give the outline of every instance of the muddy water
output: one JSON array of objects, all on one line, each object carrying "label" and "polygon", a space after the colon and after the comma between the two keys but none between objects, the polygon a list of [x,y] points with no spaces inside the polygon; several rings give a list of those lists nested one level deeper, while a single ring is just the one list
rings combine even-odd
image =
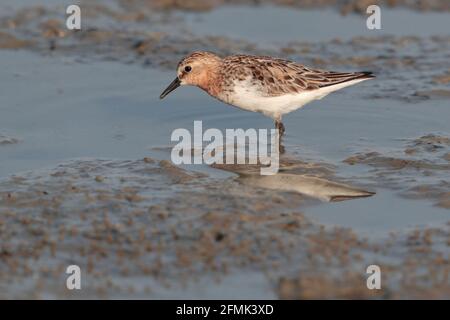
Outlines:
[{"label": "muddy water", "polygon": [[[273,43],[285,43],[291,41],[306,41],[313,42],[337,39],[350,39],[357,36],[388,35],[402,36],[411,35],[411,30],[415,29],[414,36],[448,35],[448,13],[431,12],[425,15],[419,12],[402,9],[386,10],[382,12],[382,29],[374,31],[365,28],[367,16],[351,14],[345,16],[337,14],[333,9],[317,10],[311,10],[303,9],[295,10],[291,8],[271,6],[249,7],[220,7],[208,14],[194,13],[184,15],[186,26],[196,34],[229,36],[235,38],[251,39],[256,42],[267,45]],[[269,25],[268,21],[277,21]]]},{"label": "muddy water", "polygon": [[[172,112],[157,105],[161,84],[159,78],[168,77],[168,73],[157,70],[143,69],[137,66],[125,66],[121,64],[104,62],[89,65],[77,63],[70,58],[43,57],[26,52],[16,52],[2,51],[0,54],[3,61],[8,61],[2,76],[1,82],[3,86],[1,127],[3,134],[20,139],[20,142],[9,146],[2,146],[2,163],[0,173],[3,177],[17,172],[57,164],[60,160],[82,157],[97,157],[130,158],[144,157],[152,147],[168,144],[173,126],[170,122],[163,119],[171,116]],[[117,96],[112,96],[106,92],[116,92]]]},{"label": "muddy water", "polygon": [[[448,265],[449,192],[450,114],[448,97],[433,90],[446,90],[445,74],[449,69],[446,37],[433,40],[428,35],[443,36],[443,15],[396,11],[386,13],[391,38],[384,38],[386,43],[351,39],[346,43],[327,42],[337,36],[316,25],[310,33],[319,35],[321,43],[308,43],[307,62],[317,55],[324,67],[336,69],[376,68],[379,77],[334,94],[285,117],[287,154],[283,157],[281,174],[325,178],[335,192],[335,183],[377,192],[374,197],[327,203],[295,191],[317,188],[311,179],[292,179],[299,184],[288,190],[278,187],[281,180],[269,182],[242,179],[242,168],[212,168],[204,165],[175,167],[170,161],[171,132],[178,127],[193,130],[193,121],[202,119],[204,128],[272,128],[273,122],[265,117],[226,106],[195,88],[182,87],[161,102],[158,95],[174,77],[173,64],[189,48],[197,47],[206,25],[211,34],[231,36],[202,43],[210,49],[227,53],[222,43],[241,37],[237,51],[247,47],[250,53],[262,52],[299,58],[304,47],[285,36],[283,24],[241,32],[226,22],[237,14],[234,6],[200,14],[190,14],[178,22],[179,11],[168,15],[177,20],[168,28],[160,21],[157,27],[169,35],[138,54],[133,44],[147,37],[141,33],[147,22],[128,22],[130,43],[74,38],[59,42],[54,51],[47,48],[48,39],[33,35],[36,44],[19,51],[0,50],[3,68],[0,77],[0,224],[1,236],[0,288],[4,297],[54,298],[59,297],[221,298],[228,297],[251,298],[349,297],[384,298],[430,296],[449,297],[448,282],[433,277],[445,276]],[[261,23],[263,17],[273,13],[289,26],[311,27],[303,12],[271,7],[238,9],[248,22]],[[64,278],[64,266],[74,262],[87,270],[88,288],[74,295],[58,285]],[[365,290],[365,266],[379,262],[388,271],[387,289],[379,294]],[[310,17],[339,22],[342,30],[354,30],[361,17],[342,18],[338,13],[313,11]],[[401,23],[404,17],[435,21],[411,40],[403,23],[390,25],[396,16]],[[7,32],[27,40],[27,25]],[[365,52],[360,60],[344,60],[350,51]],[[277,52],[272,40],[294,43]],[[348,291],[339,291],[341,279],[345,278]],[[340,38],[361,35],[345,31]],[[192,30],[184,35],[177,32],[187,26]],[[349,278],[339,276],[350,270]],[[332,48],[319,51],[317,46]]]}]

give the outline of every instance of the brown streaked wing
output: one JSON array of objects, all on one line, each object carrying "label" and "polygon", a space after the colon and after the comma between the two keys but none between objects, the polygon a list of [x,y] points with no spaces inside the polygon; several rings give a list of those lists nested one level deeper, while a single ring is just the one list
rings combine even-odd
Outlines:
[{"label": "brown streaked wing", "polygon": [[328,71],[316,69],[311,69],[305,66],[291,61],[269,57],[260,56],[237,55],[225,58],[225,62],[230,69],[234,69],[231,65],[243,71],[245,70],[245,75],[251,75],[253,82],[258,84],[262,92],[268,96],[277,96],[289,93],[299,93],[337,84],[356,79],[373,77],[367,72],[359,72],[349,73]]}]

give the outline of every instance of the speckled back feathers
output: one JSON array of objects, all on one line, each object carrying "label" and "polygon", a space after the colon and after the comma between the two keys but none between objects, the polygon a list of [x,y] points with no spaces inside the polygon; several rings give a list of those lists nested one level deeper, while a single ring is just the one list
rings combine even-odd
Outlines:
[{"label": "speckled back feathers", "polygon": [[318,89],[327,86],[365,77],[372,77],[369,73],[365,72],[347,73],[328,71],[309,68],[305,66],[291,61],[264,56],[239,55],[235,55],[224,58],[221,64],[222,68],[220,72],[226,85],[236,81],[244,81],[249,80],[252,85],[257,86],[263,95],[270,96],[278,96],[291,93],[299,93],[306,91]]}]

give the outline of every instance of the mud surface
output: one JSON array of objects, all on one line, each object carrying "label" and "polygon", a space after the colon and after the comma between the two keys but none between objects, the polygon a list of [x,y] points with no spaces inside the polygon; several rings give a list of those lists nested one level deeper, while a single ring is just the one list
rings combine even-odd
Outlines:
[{"label": "mud surface", "polygon": [[[450,151],[449,110],[450,36],[441,25],[447,21],[448,1],[388,1],[388,15],[433,20],[422,33],[404,33],[405,27],[389,23],[383,33],[327,34],[328,25],[314,25],[318,39],[301,38],[309,26],[296,16],[297,8],[326,8],[322,21],[340,21],[342,13],[349,15],[341,30],[354,29],[355,13],[364,14],[367,1],[263,1],[263,7],[247,1],[80,1],[83,12],[83,30],[76,32],[65,29],[64,4],[52,0],[0,4],[0,60],[5,62],[0,78],[0,228],[0,298],[8,298],[340,298],[450,298]],[[197,49],[210,50],[225,55],[240,52],[285,57],[317,67],[338,70],[374,70],[377,79],[352,87],[286,116],[285,155],[281,157],[280,175],[261,178],[258,166],[174,166],[170,160],[171,132],[178,127],[192,129],[193,120],[203,120],[204,128],[271,128],[274,124],[267,118],[227,107],[192,88],[182,88],[161,103],[158,99],[161,90],[172,80],[176,63],[184,54]],[[283,17],[300,31],[300,37],[287,38],[275,28],[254,33],[235,34],[229,20],[232,12],[241,7],[253,13],[255,23],[273,13]],[[75,292],[65,289],[65,268],[72,263],[80,266],[83,273],[83,290]],[[368,290],[366,268],[374,263],[382,269],[382,290]],[[204,31],[213,19],[221,27]],[[322,11],[314,10],[312,14],[322,16]]]},{"label": "mud surface", "polygon": [[198,11],[207,11],[225,5],[268,5],[278,5],[296,8],[317,8],[332,7],[338,9],[342,14],[346,14],[354,12],[364,14],[368,5],[375,4],[382,6],[388,6],[392,8],[397,7],[404,7],[422,11],[437,10],[450,11],[450,5],[444,0],[426,1],[404,0],[377,0],[373,1],[361,0],[352,0],[348,1],[340,0],[321,0],[317,1],[303,0],[294,1],[292,0],[261,0],[257,1],[251,0],[218,0],[214,1],[200,0],[179,1],[175,0],[168,1],[128,0],[120,0],[119,3],[126,8],[141,8],[149,5],[152,9],[165,10],[171,10],[176,9]]},{"label": "mud surface", "polygon": [[[438,229],[415,230],[409,234],[392,234],[390,238],[380,243],[372,243],[346,228],[329,227],[312,223],[298,209],[306,199],[294,193],[273,192],[232,181],[216,181],[206,176],[184,171],[168,162],[147,158],[139,161],[81,160],[67,162],[53,169],[18,175],[2,181],[0,187],[2,216],[0,221],[2,262],[0,275],[4,298],[119,297],[161,297],[161,292],[173,290],[172,298],[192,294],[189,284],[208,275],[210,286],[237,273],[264,274],[267,278],[264,286],[281,298],[307,298],[332,297],[349,298],[446,297],[450,292],[445,284],[448,279],[448,248],[450,237],[448,225]],[[86,289],[75,295],[58,285],[64,278],[65,266],[77,263],[87,274]],[[386,273],[384,280],[388,285],[381,291],[368,291],[361,270],[369,260],[383,265]],[[265,296],[254,287],[238,292],[239,297]],[[345,270],[343,276],[332,276],[336,270]]]}]

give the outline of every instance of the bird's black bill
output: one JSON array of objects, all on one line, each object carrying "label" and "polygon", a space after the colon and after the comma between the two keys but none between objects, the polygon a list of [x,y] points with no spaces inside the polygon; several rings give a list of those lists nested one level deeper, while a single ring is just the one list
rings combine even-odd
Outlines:
[{"label": "bird's black bill", "polygon": [[166,96],[171,92],[180,86],[181,82],[178,77],[162,92],[161,96],[160,94],[160,99],[162,99]]}]

